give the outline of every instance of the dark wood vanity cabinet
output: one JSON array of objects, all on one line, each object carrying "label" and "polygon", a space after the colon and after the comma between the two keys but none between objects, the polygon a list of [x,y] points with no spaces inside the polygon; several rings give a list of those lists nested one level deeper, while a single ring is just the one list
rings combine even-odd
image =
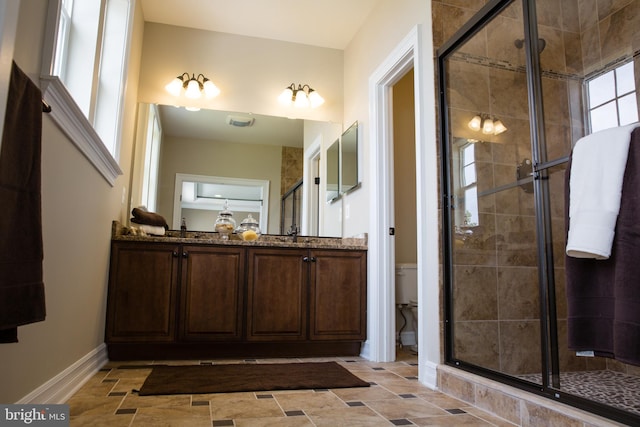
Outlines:
[{"label": "dark wood vanity cabinet", "polygon": [[106,326],[106,342],[173,342],[176,337],[176,328],[175,315],[177,311],[177,300],[179,265],[179,246],[170,244],[146,244],[119,242],[112,245]]},{"label": "dark wood vanity cabinet", "polygon": [[310,257],[309,313],[310,317],[309,336],[310,340],[364,340],[366,336],[366,270],[367,266],[366,251],[311,250]]},{"label": "dark wood vanity cabinet", "polygon": [[247,333],[247,339],[251,341],[296,340],[307,340],[307,334],[308,302],[307,272],[308,266],[303,260],[307,255],[308,250],[300,249],[289,249],[257,248],[248,250]]},{"label": "dark wood vanity cabinet", "polygon": [[247,340],[364,340],[366,336],[366,251],[354,251],[314,249],[272,249],[259,248],[248,250],[248,305]]},{"label": "dark wood vanity cabinet", "polygon": [[256,357],[358,355],[366,334],[366,251],[220,245],[199,245],[133,241],[113,241],[111,258],[105,339],[111,360],[189,358],[202,359],[218,357]]},{"label": "dark wood vanity cabinet", "polygon": [[179,337],[185,341],[235,341],[242,339],[244,264],[244,248],[207,246],[182,246],[182,263],[179,328]]},{"label": "dark wood vanity cabinet", "polygon": [[173,342],[177,340],[211,341],[240,340],[242,336],[244,265],[244,250],[240,248],[142,243],[114,242],[112,248],[107,315],[106,342]]}]

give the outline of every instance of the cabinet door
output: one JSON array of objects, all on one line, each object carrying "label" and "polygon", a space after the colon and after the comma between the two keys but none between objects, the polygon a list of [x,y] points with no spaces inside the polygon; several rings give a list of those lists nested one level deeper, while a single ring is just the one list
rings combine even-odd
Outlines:
[{"label": "cabinet door", "polygon": [[106,342],[162,342],[173,341],[176,336],[176,323],[175,319],[178,275],[178,246],[170,244],[127,242],[113,242],[112,246],[106,328]]},{"label": "cabinet door", "polygon": [[234,247],[184,246],[181,255],[182,259],[181,304],[181,337],[188,341],[229,341],[240,340],[242,336],[242,315],[244,272],[244,248]]},{"label": "cabinet door", "polygon": [[364,340],[366,335],[366,251],[326,250],[312,250],[311,254],[310,293],[310,340],[339,340],[343,339]]},{"label": "cabinet door", "polygon": [[304,261],[307,254],[306,250],[290,249],[281,249],[255,248],[248,251],[248,265],[247,340],[255,341],[305,340],[307,336],[307,295],[308,263]]}]

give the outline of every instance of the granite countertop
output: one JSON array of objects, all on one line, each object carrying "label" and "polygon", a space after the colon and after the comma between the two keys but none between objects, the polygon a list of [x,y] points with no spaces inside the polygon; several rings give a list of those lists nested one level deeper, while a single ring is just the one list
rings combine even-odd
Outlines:
[{"label": "granite countertop", "polygon": [[164,236],[132,234],[132,229],[123,225],[117,221],[112,222],[112,241],[134,241],[187,244],[206,244],[242,246],[309,248],[317,248],[351,250],[367,250],[367,235],[344,238],[331,237],[298,236],[294,242],[291,236],[262,234],[258,240],[247,242],[243,241],[234,234],[230,236],[230,240],[222,240],[219,234],[215,232],[202,232],[186,231],[185,237],[181,237],[181,232],[177,230],[168,230]]}]

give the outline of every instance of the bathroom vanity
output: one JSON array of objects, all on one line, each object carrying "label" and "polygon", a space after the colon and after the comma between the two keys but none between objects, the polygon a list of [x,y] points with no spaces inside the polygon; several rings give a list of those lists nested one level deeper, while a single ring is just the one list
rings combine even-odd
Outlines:
[{"label": "bathroom vanity", "polygon": [[258,241],[221,240],[216,233],[188,233],[181,238],[179,232],[161,237],[123,235],[124,228],[114,222],[112,241],[105,340],[110,360],[173,359],[203,359],[227,357],[357,356],[366,335],[366,238],[341,239],[337,238],[299,237],[294,241],[291,237],[262,235]]}]

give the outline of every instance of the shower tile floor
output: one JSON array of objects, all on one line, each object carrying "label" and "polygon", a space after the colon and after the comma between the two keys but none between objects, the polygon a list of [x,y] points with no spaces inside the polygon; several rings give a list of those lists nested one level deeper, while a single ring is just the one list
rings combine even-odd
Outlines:
[{"label": "shower tile floor", "polygon": [[[70,407],[70,426],[209,426],[265,427],[270,426],[325,426],[329,427],[386,426],[513,426],[515,425],[450,396],[427,388],[418,382],[417,356],[412,352],[399,350],[397,360],[389,363],[374,363],[358,357],[310,359],[254,359],[250,363],[267,363],[301,361],[336,361],[359,377],[371,383],[372,387],[320,390],[269,391],[250,393],[230,393],[152,396],[140,396],[131,390],[139,389],[151,370],[145,366],[154,362],[110,362],[96,374],[67,401]],[[162,363],[186,364],[201,363],[198,361],[162,361]],[[245,360],[226,360],[219,363],[249,363]],[[122,370],[123,365],[136,365]]]},{"label": "shower tile floor", "polygon": [[[598,370],[596,371],[564,372],[560,376],[560,390],[566,393],[585,398],[617,408],[640,416],[640,377],[609,370]],[[541,383],[540,375],[530,375],[518,376],[521,378],[539,384]]]}]

